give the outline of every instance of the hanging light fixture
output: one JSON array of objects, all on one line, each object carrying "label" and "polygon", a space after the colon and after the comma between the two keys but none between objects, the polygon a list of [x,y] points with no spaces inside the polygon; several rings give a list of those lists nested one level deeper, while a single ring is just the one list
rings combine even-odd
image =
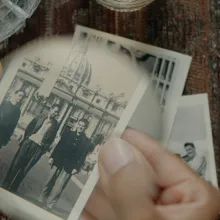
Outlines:
[{"label": "hanging light fixture", "polygon": [[25,24],[25,20],[30,17],[31,17],[34,12],[38,6],[40,2],[40,0],[0,0],[0,42],[1,42],[9,37],[21,29]]},{"label": "hanging light fixture", "polygon": [[97,0],[98,3],[111,10],[122,12],[130,12],[139,10],[154,1],[155,0]]}]

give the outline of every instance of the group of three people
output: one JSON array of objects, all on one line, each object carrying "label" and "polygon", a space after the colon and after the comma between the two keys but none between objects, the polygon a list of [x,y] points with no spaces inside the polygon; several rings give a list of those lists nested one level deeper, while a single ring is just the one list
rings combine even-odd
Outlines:
[{"label": "group of three people", "polygon": [[[88,119],[80,119],[76,124],[75,129],[63,132],[57,145],[49,157],[49,163],[53,171],[41,193],[38,200],[49,209],[52,209],[57,202],[72,176],[73,175],[79,173],[83,166],[87,155],[93,151],[94,146],[86,135],[85,132],[89,125]],[[59,124],[56,118],[60,110],[60,105],[53,105],[50,109],[47,115],[39,115],[33,118],[33,119],[26,127],[23,138],[19,145],[20,146],[12,161],[2,184],[2,187],[11,192],[16,193],[22,181],[30,170],[40,159],[45,153],[50,152],[58,131]],[[20,108],[19,106],[25,96],[25,92],[21,90],[17,90],[10,100],[3,102],[0,106],[0,146],[6,146],[8,143],[12,135],[20,117]]]}]

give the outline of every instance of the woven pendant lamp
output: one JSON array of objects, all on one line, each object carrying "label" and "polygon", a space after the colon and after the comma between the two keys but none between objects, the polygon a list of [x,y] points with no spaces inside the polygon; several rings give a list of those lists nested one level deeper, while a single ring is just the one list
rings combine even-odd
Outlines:
[{"label": "woven pendant lamp", "polygon": [[6,39],[19,30],[25,25],[25,20],[31,16],[38,6],[40,2],[40,0],[0,0],[0,42]]},{"label": "woven pendant lamp", "polygon": [[97,0],[98,3],[111,10],[122,12],[130,12],[139,10],[154,1],[155,0]]}]

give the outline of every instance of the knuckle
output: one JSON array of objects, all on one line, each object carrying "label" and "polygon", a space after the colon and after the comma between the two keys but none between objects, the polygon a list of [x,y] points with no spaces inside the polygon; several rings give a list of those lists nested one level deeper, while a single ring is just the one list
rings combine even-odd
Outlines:
[{"label": "knuckle", "polygon": [[151,210],[148,210],[144,207],[140,207],[135,206],[131,207],[123,207],[123,208],[118,210],[119,215],[120,219],[127,220],[157,220],[161,219],[161,215],[160,217],[159,214]]},{"label": "knuckle", "polygon": [[200,178],[199,183],[197,180],[197,184],[194,186],[198,187],[199,191],[198,191],[200,194],[201,208],[207,209],[207,207],[211,207],[215,201],[216,203],[217,199],[219,203],[219,197],[220,199],[219,194],[215,188],[207,182],[205,180],[201,179]]}]

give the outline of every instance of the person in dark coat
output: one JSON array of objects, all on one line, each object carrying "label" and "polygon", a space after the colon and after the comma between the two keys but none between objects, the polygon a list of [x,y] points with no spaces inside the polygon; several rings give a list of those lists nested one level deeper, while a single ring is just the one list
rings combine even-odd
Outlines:
[{"label": "person in dark coat", "polygon": [[30,169],[38,162],[42,155],[49,151],[52,144],[56,136],[58,128],[58,123],[55,118],[59,112],[60,108],[57,104],[51,107],[48,115],[40,115],[34,118],[28,125],[25,131],[24,138],[20,145],[20,147],[13,159],[9,169],[3,183],[2,187],[12,192],[16,193],[21,183],[27,174]]},{"label": "person in dark coat", "polygon": [[92,141],[92,153],[88,156],[86,161],[83,167],[83,170],[87,172],[87,175],[89,175],[92,171],[95,166],[97,159],[97,155],[99,151],[99,150],[103,144],[105,139],[105,138],[103,134],[97,134]]},{"label": "person in dark coat", "polygon": [[72,176],[73,175],[79,173],[84,164],[86,158],[88,153],[90,153],[93,149],[90,142],[89,138],[86,136],[85,131],[90,123],[85,119],[80,119],[76,125],[76,129],[64,132],[59,142],[50,157],[49,162],[52,168],[55,167],[55,169],[42,191],[42,192],[39,198],[39,202],[47,205],[48,209],[52,209],[53,207],[58,201],[63,191],[67,185]]},{"label": "person in dark coat", "polygon": [[3,101],[3,102],[0,106],[0,149],[4,146],[6,146],[10,140],[17,125],[20,117],[21,112],[20,108],[20,104],[24,98],[25,96],[25,92],[22,90],[17,90],[14,94],[9,101]]}]

